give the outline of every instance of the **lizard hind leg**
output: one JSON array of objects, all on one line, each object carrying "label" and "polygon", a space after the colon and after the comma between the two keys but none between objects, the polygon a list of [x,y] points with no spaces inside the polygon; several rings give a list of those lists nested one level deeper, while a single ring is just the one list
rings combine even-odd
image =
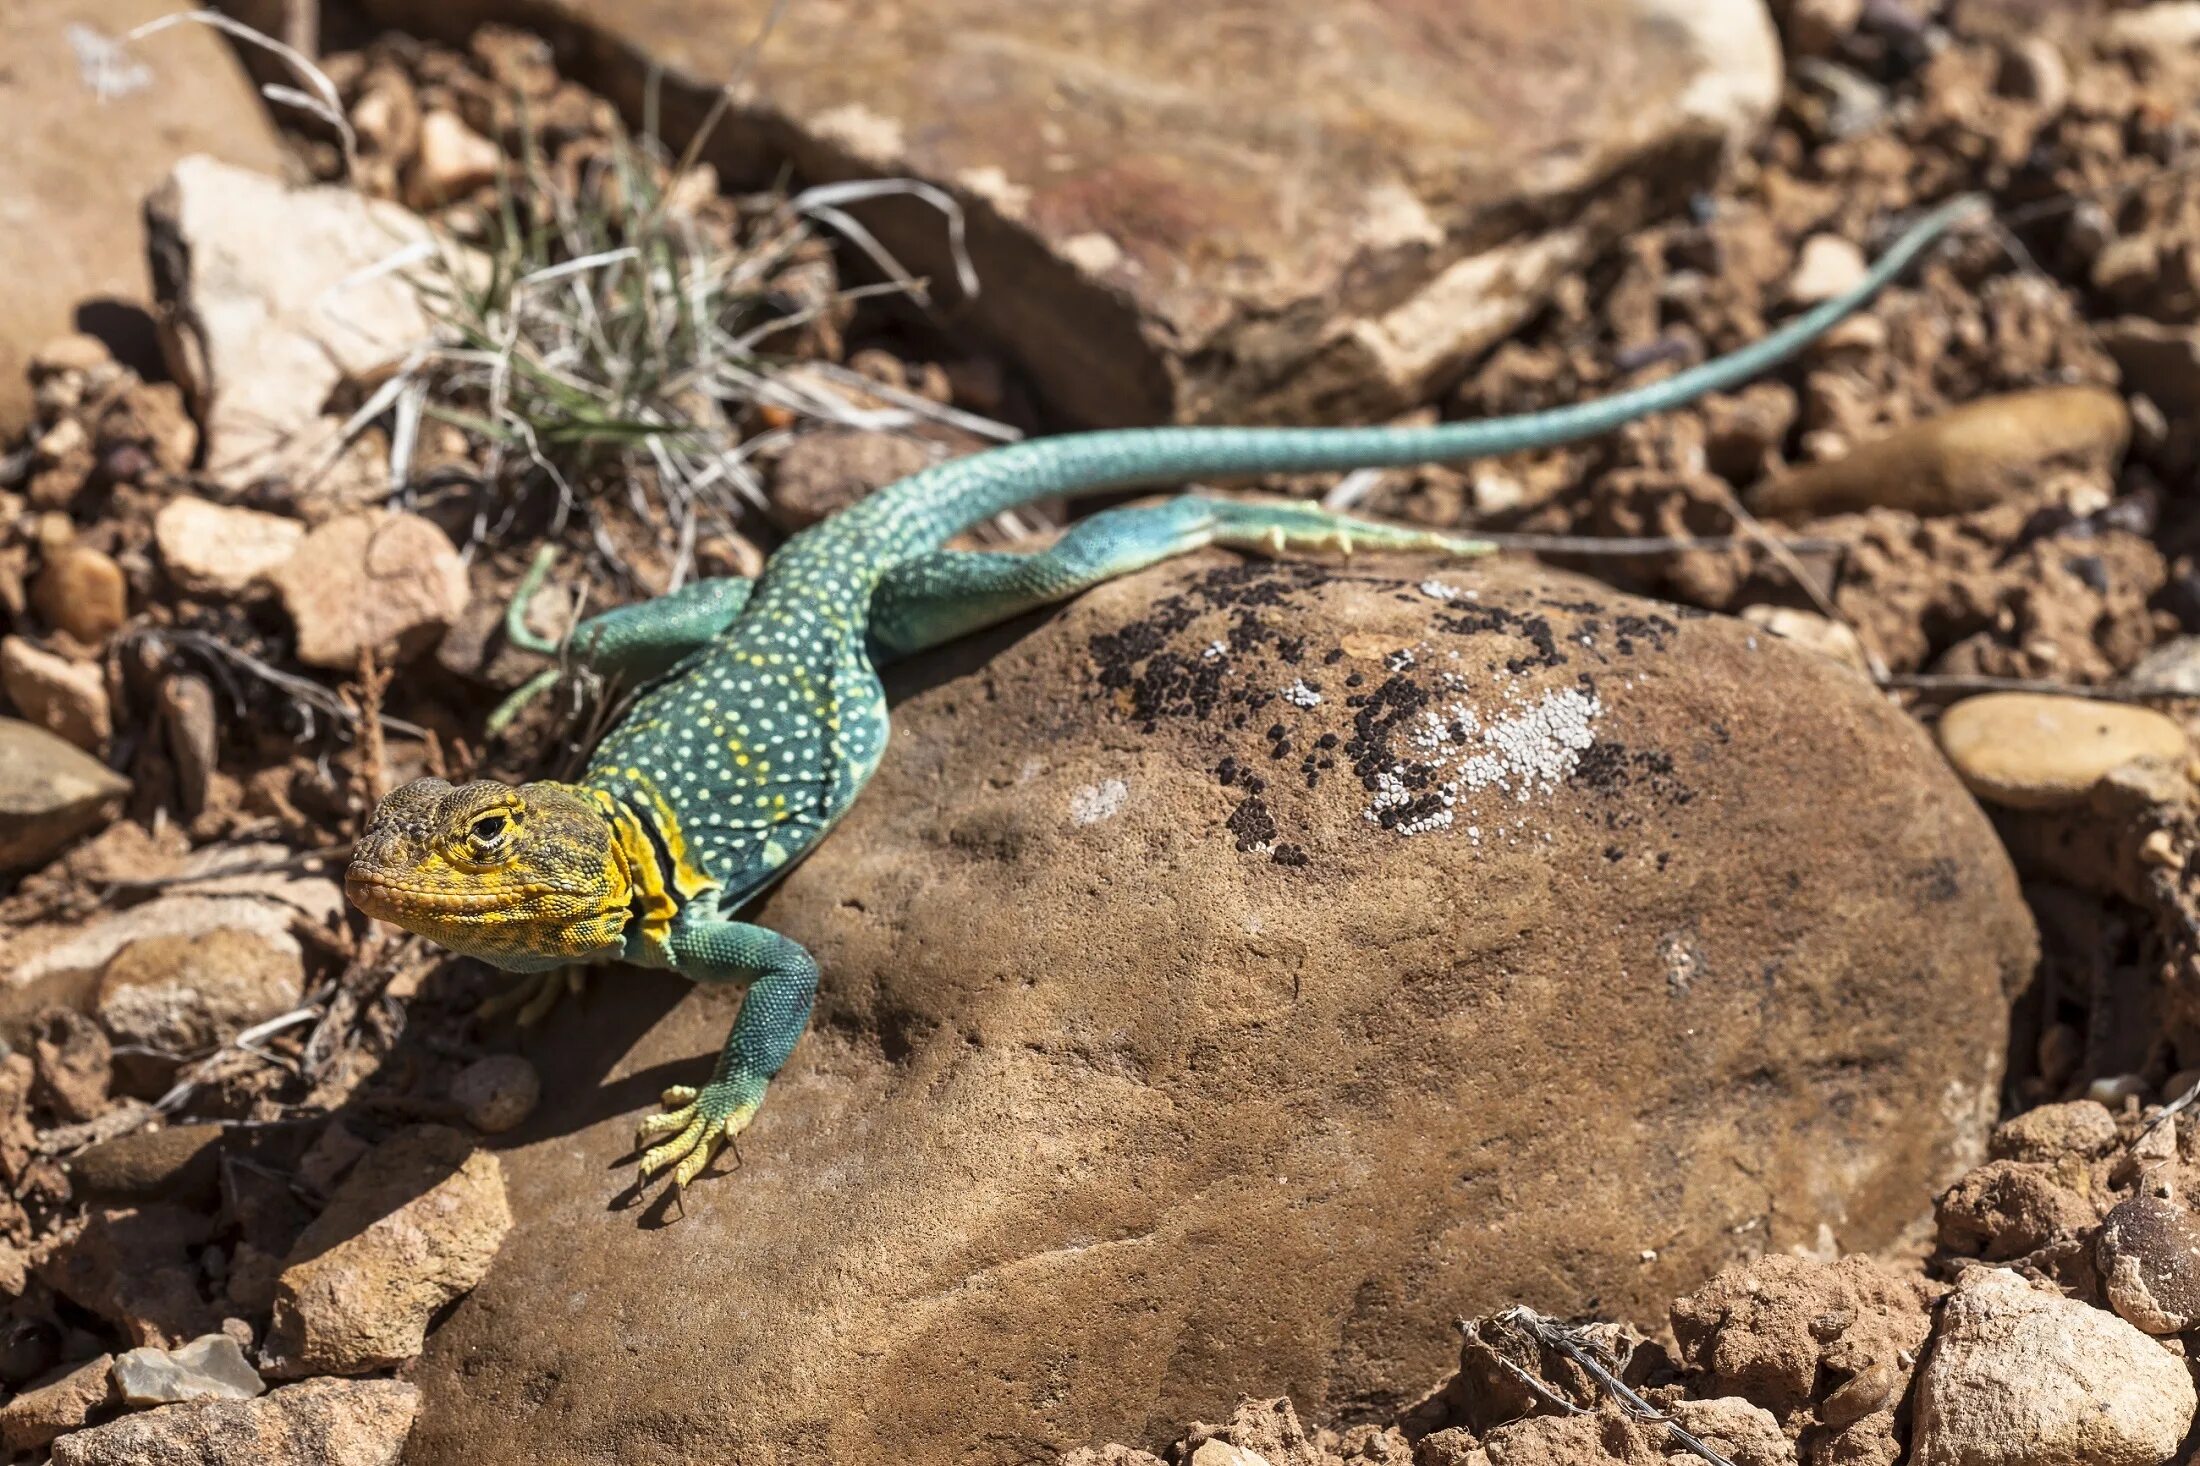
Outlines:
[{"label": "lizard hind leg", "polygon": [[1271,554],[1372,550],[1421,550],[1460,556],[1486,553],[1492,547],[1485,542],[1344,515],[1310,504],[1286,500],[1241,500],[1186,496],[1158,504],[1127,506],[1097,513],[1074,524],[1053,547],[1038,553],[936,551],[897,567],[886,576],[873,600],[871,631],[882,651],[898,655],[949,641],[1129,573],[1211,544]]}]

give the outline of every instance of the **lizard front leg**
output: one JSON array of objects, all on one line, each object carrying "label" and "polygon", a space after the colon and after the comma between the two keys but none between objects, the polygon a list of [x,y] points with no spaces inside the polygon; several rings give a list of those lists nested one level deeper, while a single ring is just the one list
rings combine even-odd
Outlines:
[{"label": "lizard front leg", "polygon": [[640,1158],[642,1181],[671,1166],[674,1187],[683,1187],[701,1173],[723,1142],[744,1130],[755,1117],[769,1080],[778,1072],[808,1023],[819,974],[814,960],[800,944],[765,928],[744,922],[684,918],[669,936],[669,948],[675,970],[697,982],[748,982],[748,991],[710,1079],[703,1087],[673,1086],[663,1093],[667,1112],[644,1119],[638,1131],[637,1147],[664,1138]]},{"label": "lizard front leg", "polygon": [[[665,596],[617,608],[588,619],[574,629],[561,652],[576,665],[600,677],[624,679],[630,686],[659,675],[724,632],[744,608],[755,583],[740,577],[695,581]],[[517,590],[506,615],[506,639],[522,650],[560,657],[561,647],[536,635],[525,625],[524,612],[555,556],[546,547]],[[493,735],[509,725],[529,702],[556,683],[566,670],[563,665],[545,670],[509,696],[489,717],[485,729]]]}]

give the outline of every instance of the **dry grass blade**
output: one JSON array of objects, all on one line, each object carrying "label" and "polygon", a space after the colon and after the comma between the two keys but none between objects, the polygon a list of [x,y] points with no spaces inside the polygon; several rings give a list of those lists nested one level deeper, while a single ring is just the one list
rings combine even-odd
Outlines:
[{"label": "dry grass blade", "polygon": [[[652,136],[616,134],[605,153],[576,168],[550,166],[522,126],[520,155],[507,161],[480,254],[441,251],[410,273],[439,334],[354,414],[350,427],[391,417],[394,477],[403,485],[415,423],[424,418],[457,427],[479,448],[486,480],[508,503],[545,487],[556,495],[556,526],[575,511],[587,518],[608,561],[619,562],[594,522],[594,504],[606,493],[623,493],[637,515],[666,529],[677,587],[705,534],[729,531],[765,498],[750,460],[763,441],[744,438],[738,422],[753,407],[777,416],[875,429],[909,427],[926,418],[1005,439],[1016,435],[1001,425],[898,393],[887,411],[859,407],[856,394],[889,395],[828,366],[770,355],[769,344],[857,296],[919,288],[890,257],[878,260],[893,284],[835,292],[829,302],[790,299],[776,283],[787,270],[827,250],[810,219],[838,224],[839,205],[889,194],[931,192],[902,179],[838,186],[789,199],[730,201],[716,194],[709,171],[683,171]],[[965,290],[977,284],[960,246],[961,213],[948,209]],[[868,252],[877,242],[851,235]]]}]

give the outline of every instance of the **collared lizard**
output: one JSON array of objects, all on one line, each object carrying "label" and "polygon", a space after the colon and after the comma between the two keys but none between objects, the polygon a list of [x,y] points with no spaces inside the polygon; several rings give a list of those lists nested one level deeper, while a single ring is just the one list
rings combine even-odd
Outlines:
[{"label": "collared lizard", "polygon": [[1962,197],[1924,216],[1846,293],[1811,309],[1754,344],[1651,385],[1594,401],[1504,419],[1413,428],[1166,427],[1082,433],[1017,443],[921,470],[786,542],[756,580],[712,579],[584,622],[569,649],[595,672],[643,686],[576,783],[415,780],[382,800],[354,850],[345,887],[362,910],[506,969],[529,972],[612,958],[674,970],[696,982],[747,983],[747,994],[707,1083],[672,1087],[639,1131],[643,1179],[669,1168],[682,1188],[755,1117],[767,1086],[808,1024],[819,968],[796,941],[735,916],[832,828],[879,765],[888,738],[888,710],[876,667],[1206,544],[1270,551],[1402,549],[1469,555],[1488,547],[1470,540],[1356,519],[1297,502],[1185,498],[1094,513],[1036,555],[941,549],[960,530],[1037,499],[1214,476],[1310,472],[1476,458],[1582,439],[1739,384],[1791,356],[1861,305],[1949,229],[1983,216],[1981,201]]}]

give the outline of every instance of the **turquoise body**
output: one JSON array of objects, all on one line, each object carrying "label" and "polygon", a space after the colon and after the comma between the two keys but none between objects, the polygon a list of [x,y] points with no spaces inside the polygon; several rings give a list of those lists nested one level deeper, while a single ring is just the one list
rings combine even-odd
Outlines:
[{"label": "turquoise body", "polygon": [[1816,307],[1754,345],[1633,392],[1510,419],[1406,429],[1154,428],[1069,435],[1025,442],[942,464],[902,480],[786,543],[755,582],[714,580],[588,621],[572,638],[570,652],[602,675],[653,681],[599,747],[581,780],[629,809],[690,879],[667,930],[629,953],[701,981],[748,982],[749,991],[711,1079],[680,1114],[680,1135],[643,1158],[647,1173],[744,1124],[807,1024],[818,969],[800,945],[733,915],[833,827],[877,768],[889,733],[878,663],[1064,598],[1096,583],[1210,543],[1285,550],[1346,547],[1480,551],[1474,542],[1346,518],[1305,504],[1186,499],[1098,513],[1077,523],[1048,551],[1033,555],[943,551],[958,531],[1038,499],[1215,477],[1342,470],[1477,458],[1574,441],[1742,383],[1791,356],[1866,301],[1951,227],[1984,214],[1975,198],[1946,204],[1908,230],[1851,293]]}]

